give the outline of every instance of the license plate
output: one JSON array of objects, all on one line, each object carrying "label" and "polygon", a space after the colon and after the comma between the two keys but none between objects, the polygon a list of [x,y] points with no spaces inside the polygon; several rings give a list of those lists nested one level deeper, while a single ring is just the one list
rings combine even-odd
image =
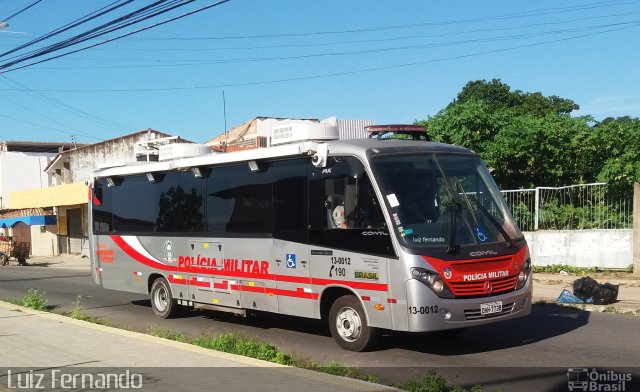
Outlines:
[{"label": "license plate", "polygon": [[497,302],[493,302],[480,304],[481,315],[486,315],[498,313],[502,311],[502,301],[495,301]]}]

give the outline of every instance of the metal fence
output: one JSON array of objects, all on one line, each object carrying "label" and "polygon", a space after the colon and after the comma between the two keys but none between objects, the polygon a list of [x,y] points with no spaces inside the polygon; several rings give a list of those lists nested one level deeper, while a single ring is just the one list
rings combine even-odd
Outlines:
[{"label": "metal fence", "polygon": [[610,192],[610,187],[605,183],[593,183],[560,187],[538,187],[533,189],[505,190],[502,193],[517,223],[522,231],[547,230],[613,229],[624,229],[632,227],[632,209],[633,192],[632,188],[627,192]]}]

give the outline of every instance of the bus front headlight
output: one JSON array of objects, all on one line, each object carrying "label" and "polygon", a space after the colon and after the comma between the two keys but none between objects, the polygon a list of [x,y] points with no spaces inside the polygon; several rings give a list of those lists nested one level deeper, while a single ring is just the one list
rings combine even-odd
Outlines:
[{"label": "bus front headlight", "polygon": [[410,268],[411,277],[418,280],[427,286],[436,294],[441,297],[446,298],[455,298],[448,289],[446,285],[437,272],[432,271],[424,268],[416,267]]},{"label": "bus front headlight", "polygon": [[516,289],[518,289],[523,288],[526,283],[531,273],[531,261],[528,257],[528,259],[524,261],[523,265],[518,275],[517,281],[516,284]]}]

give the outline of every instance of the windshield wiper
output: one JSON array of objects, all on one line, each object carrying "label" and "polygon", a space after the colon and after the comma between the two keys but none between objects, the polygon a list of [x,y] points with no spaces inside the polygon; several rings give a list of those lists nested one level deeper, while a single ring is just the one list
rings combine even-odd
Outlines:
[{"label": "windshield wiper", "polygon": [[469,199],[473,201],[478,208],[492,223],[499,231],[505,240],[506,244],[506,247],[510,247],[513,245],[513,241],[504,229],[491,213],[479,202],[476,197],[470,197]]},{"label": "windshield wiper", "polygon": [[456,223],[458,214],[461,210],[461,206],[459,202],[455,201],[451,201],[448,206],[450,214],[449,229],[449,239],[447,248],[446,253],[451,254],[456,252],[459,247],[456,243]]}]

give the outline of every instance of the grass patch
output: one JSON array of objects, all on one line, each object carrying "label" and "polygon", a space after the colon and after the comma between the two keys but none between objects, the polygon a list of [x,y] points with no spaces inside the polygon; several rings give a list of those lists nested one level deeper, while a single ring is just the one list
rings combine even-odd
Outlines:
[{"label": "grass patch", "polygon": [[77,298],[73,303],[73,307],[71,312],[63,314],[77,320],[85,321],[101,325],[112,327],[115,326],[111,322],[103,320],[97,317],[89,316],[85,314],[84,307],[82,304],[82,298],[79,294]]},{"label": "grass patch", "polygon": [[479,385],[474,385],[468,390],[460,386],[456,386],[452,388],[448,388],[446,379],[438,374],[434,371],[430,371],[423,379],[422,381],[417,381],[413,380],[397,385],[398,388],[411,392],[481,392],[483,388]]},{"label": "grass patch", "polygon": [[18,304],[25,307],[40,311],[47,311],[47,303],[46,292],[42,291],[42,292],[35,289],[29,289],[27,293]]},{"label": "grass patch", "polygon": [[586,275],[591,273],[604,272],[596,267],[578,267],[566,265],[554,264],[555,265],[541,266],[533,266],[532,269],[534,273],[551,273],[556,274],[561,272],[559,271],[564,271],[570,274],[579,275]]},{"label": "grass patch", "polygon": [[196,345],[205,348],[233,354],[241,355],[274,363],[317,371],[339,376],[348,377],[376,383],[380,380],[377,376],[362,374],[358,368],[350,367],[346,367],[336,362],[332,362],[328,364],[322,364],[312,361],[297,358],[287,353],[281,351],[274,346],[268,343],[258,341],[254,339],[249,339],[233,333],[224,333],[214,337],[210,336],[202,336],[194,338],[189,338],[180,332],[176,332],[162,328],[153,327],[149,331],[150,335],[180,342]]}]

